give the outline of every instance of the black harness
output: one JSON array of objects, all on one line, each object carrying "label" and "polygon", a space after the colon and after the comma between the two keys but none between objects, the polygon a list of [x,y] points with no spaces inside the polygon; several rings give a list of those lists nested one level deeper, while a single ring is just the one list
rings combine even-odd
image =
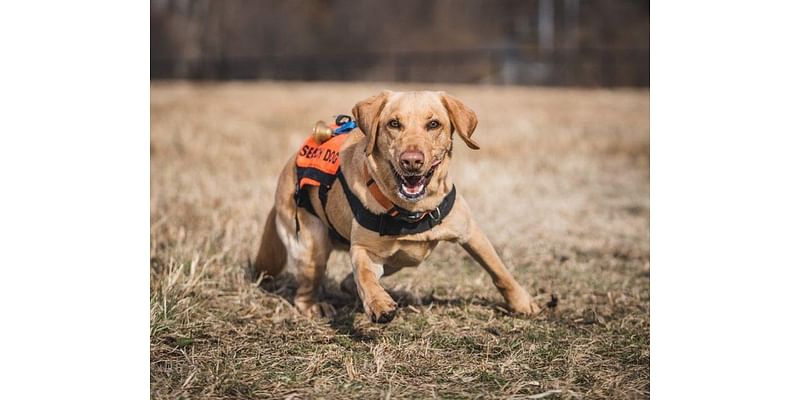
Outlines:
[{"label": "black harness", "polygon": [[[328,193],[335,179],[335,175],[328,175],[321,171],[311,168],[306,168],[296,167],[298,176],[313,176],[322,183],[319,187],[318,194],[323,211],[325,210],[327,205]],[[303,208],[316,217],[321,218],[315,211],[310,199],[308,190],[300,187],[298,179],[294,196],[295,202],[297,206]],[[349,241],[335,229],[325,213],[325,219],[329,228],[329,234],[337,241],[344,244],[349,245]],[[299,232],[299,222],[295,214],[296,232]]]},{"label": "black harness", "polygon": [[[376,232],[381,236],[392,235],[407,235],[420,233],[431,229],[440,224],[451,211],[454,205],[456,197],[455,185],[436,208],[429,212],[414,212],[403,209],[397,206],[392,209],[398,214],[393,216],[386,213],[376,214],[366,208],[350,188],[340,168],[335,176],[326,174],[318,170],[297,167],[298,176],[316,175],[313,177],[322,183],[319,187],[319,197],[323,210],[326,209],[328,194],[334,180],[338,179],[341,184],[351,210],[357,222],[366,229]],[[319,218],[310,201],[308,190],[297,185],[295,193],[295,199],[297,206],[303,208]],[[349,241],[335,229],[326,216],[331,236],[342,243],[349,245]],[[296,220],[296,226],[299,230],[299,224]]]},{"label": "black harness", "polygon": [[392,216],[386,213],[375,214],[365,207],[355,194],[351,190],[340,168],[337,174],[337,179],[341,184],[352,212],[358,223],[367,229],[376,232],[381,236],[390,235],[406,235],[424,232],[431,229],[440,224],[452,209],[456,198],[456,190],[454,185],[442,201],[433,211],[425,213],[413,212],[394,206],[395,210],[399,211],[399,216]]}]

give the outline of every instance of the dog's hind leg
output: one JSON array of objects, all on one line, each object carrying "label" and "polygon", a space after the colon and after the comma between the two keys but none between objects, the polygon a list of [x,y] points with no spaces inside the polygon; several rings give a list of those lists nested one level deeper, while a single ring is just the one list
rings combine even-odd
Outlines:
[{"label": "dog's hind leg", "polygon": [[298,286],[293,302],[300,312],[309,317],[322,317],[334,315],[334,310],[329,304],[318,301],[318,291],[321,282],[325,275],[327,263],[332,247],[327,228],[320,220],[303,209],[293,209],[291,214],[298,213],[291,216],[287,215],[279,216],[277,227],[278,232],[287,249],[287,263],[291,269],[294,269]]}]

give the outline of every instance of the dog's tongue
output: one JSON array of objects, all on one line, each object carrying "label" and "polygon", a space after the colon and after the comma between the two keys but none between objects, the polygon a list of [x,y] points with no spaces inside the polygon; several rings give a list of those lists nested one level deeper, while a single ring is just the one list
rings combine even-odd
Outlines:
[{"label": "dog's tongue", "polygon": [[423,183],[424,177],[422,176],[410,176],[408,177],[404,177],[403,188],[408,194],[415,194],[420,193],[424,186]]}]

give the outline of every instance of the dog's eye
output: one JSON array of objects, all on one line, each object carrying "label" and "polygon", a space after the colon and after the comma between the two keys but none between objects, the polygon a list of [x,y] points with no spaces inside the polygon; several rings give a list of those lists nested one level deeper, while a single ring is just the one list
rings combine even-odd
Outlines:
[{"label": "dog's eye", "polygon": [[398,129],[401,125],[399,121],[395,119],[393,119],[389,121],[388,126],[392,128]]},{"label": "dog's eye", "polygon": [[433,120],[427,123],[427,129],[431,130],[436,129],[439,127],[440,127],[440,125],[439,121],[435,120]]}]

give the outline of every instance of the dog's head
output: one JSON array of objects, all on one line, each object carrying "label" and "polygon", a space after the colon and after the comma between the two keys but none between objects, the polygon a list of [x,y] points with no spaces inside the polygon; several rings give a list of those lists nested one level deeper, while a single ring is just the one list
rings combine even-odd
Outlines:
[{"label": "dog's head", "polygon": [[360,128],[367,137],[366,153],[375,161],[375,178],[402,200],[414,202],[421,200],[429,193],[443,193],[448,164],[451,156],[453,133],[457,132],[470,148],[479,149],[478,145],[471,137],[477,125],[477,115],[459,100],[442,92],[398,92],[385,91],[356,104],[352,111]]}]

